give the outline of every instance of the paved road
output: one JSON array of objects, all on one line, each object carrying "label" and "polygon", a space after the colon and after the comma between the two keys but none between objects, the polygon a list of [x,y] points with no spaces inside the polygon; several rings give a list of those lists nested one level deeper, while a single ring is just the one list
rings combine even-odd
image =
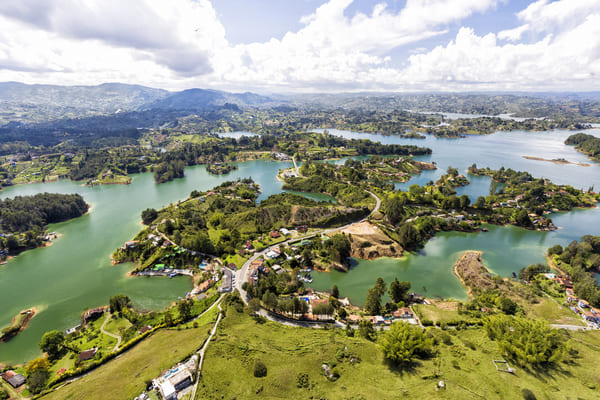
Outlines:
[{"label": "paved road", "polygon": [[100,331],[104,334],[112,337],[116,339],[117,339],[117,343],[113,349],[110,351],[114,352],[117,351],[118,347],[119,347],[122,340],[121,336],[112,333],[107,331],[104,329],[106,324],[109,320],[111,318],[111,314],[107,312],[107,316],[104,321],[100,328]]},{"label": "paved road", "polygon": [[[379,210],[381,205],[381,201],[378,196],[371,192],[367,191],[376,201],[376,205],[369,215],[359,221],[354,222],[341,227],[327,229],[318,231],[304,236],[295,238],[276,244],[256,253],[244,263],[241,269],[236,272],[236,282],[235,287],[239,292],[241,297],[245,304],[247,304],[249,300],[247,292],[242,289],[243,283],[247,281],[247,276],[250,264],[255,260],[263,255],[273,248],[278,246],[287,245],[291,242],[295,242],[319,235],[326,234],[345,229],[357,223],[363,222]],[[312,327],[320,327],[324,325],[323,323],[314,323],[303,321],[295,321],[277,317],[276,315],[263,310],[261,310],[260,314],[270,320],[276,322],[291,326]]]},{"label": "paved road", "polygon": [[[220,322],[222,317],[222,313],[219,313],[216,321],[210,334],[208,338],[203,346],[197,353],[199,357],[199,362],[197,371],[196,376],[196,381],[194,385],[190,399],[194,400],[196,396],[197,387],[200,380],[200,375],[204,359],[205,352],[212,338],[216,332],[218,326]],[[221,301],[225,295],[223,294],[210,308],[205,311],[206,312],[211,309],[216,304],[220,311],[222,310],[221,305]]]},{"label": "paved road", "polygon": [[579,330],[590,330],[592,329],[588,326],[573,325],[569,325],[553,324],[552,327],[554,328],[561,329],[565,329],[574,331]]}]

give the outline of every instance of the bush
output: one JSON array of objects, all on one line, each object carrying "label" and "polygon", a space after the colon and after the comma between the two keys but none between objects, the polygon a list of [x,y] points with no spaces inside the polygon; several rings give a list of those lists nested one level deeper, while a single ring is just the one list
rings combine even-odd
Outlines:
[{"label": "bush", "polygon": [[308,374],[304,373],[299,373],[297,376],[297,387],[300,388],[308,388],[310,384],[309,378]]},{"label": "bush", "polygon": [[381,347],[385,358],[398,365],[412,363],[415,357],[425,358],[432,354],[433,348],[433,339],[427,336],[423,329],[403,322],[396,322],[391,325],[389,330],[384,333],[381,342]]},{"label": "bush", "polygon": [[254,363],[254,372],[253,370],[254,377],[265,377],[267,374],[267,367],[262,361],[258,360]]},{"label": "bush", "polygon": [[522,389],[521,393],[522,393],[523,398],[526,400],[537,400],[536,396],[534,394],[531,390],[527,389]]}]

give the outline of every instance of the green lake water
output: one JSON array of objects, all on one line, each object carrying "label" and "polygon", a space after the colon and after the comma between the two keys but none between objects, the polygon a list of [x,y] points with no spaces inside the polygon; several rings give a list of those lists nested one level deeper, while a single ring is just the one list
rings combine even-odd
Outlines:
[{"label": "green lake water", "polygon": [[[80,193],[93,208],[90,213],[80,218],[50,226],[50,230],[63,235],[50,247],[26,251],[0,268],[0,302],[3,310],[0,316],[0,327],[7,325],[20,310],[35,306],[40,312],[31,321],[27,329],[8,342],[0,344],[0,362],[21,363],[39,355],[38,343],[44,332],[54,329],[63,330],[78,324],[82,310],[108,303],[110,297],[119,293],[127,294],[138,308],[145,309],[162,309],[192,289],[189,278],[130,278],[125,276],[131,265],[110,266],[110,254],[140,230],[140,212],[147,207],[157,208],[186,198],[192,190],[207,190],[224,181],[250,176],[261,185],[260,200],[281,191],[281,183],[275,178],[279,169],[291,167],[291,163],[260,161],[238,163],[239,169],[224,176],[214,176],[207,173],[204,166],[186,167],[185,178],[159,185],[155,184],[151,174],[134,175],[132,184],[88,187],[69,181],[15,186],[0,192],[1,198],[45,192]],[[428,243],[421,252],[398,259],[383,259],[371,261],[355,261],[355,266],[346,274],[336,272],[313,274],[315,288],[328,289],[336,282],[342,295],[361,305],[367,290],[379,275],[389,282],[395,277],[411,281],[414,290],[430,296],[465,298],[465,291],[452,273],[452,266],[462,250],[473,249],[482,250],[484,261],[496,273],[506,276],[525,265],[542,261],[545,249],[556,243],[564,244],[585,234],[599,234],[600,209],[576,211],[552,216],[555,223],[563,228],[555,232],[532,232],[513,227],[489,227],[489,233],[471,234],[449,232],[440,234]],[[495,168],[502,166],[529,171],[535,176],[544,176],[558,183],[569,183],[578,188],[593,186],[600,190],[600,167],[562,142],[572,132],[518,132],[469,137],[457,140],[429,138],[422,140],[409,140],[391,136],[359,134],[329,130],[334,134],[374,139],[387,143],[414,144],[431,147],[435,153],[418,159],[436,162],[441,169],[425,172],[405,185],[436,180],[450,164],[465,173],[468,166],[475,162],[481,167],[488,166]],[[472,198],[489,193],[489,178],[475,178],[473,184],[459,190]],[[562,165],[523,159],[522,155],[555,158],[561,157],[573,161],[591,163],[590,167]],[[328,200],[327,196],[311,195],[318,200]],[[600,130],[589,130],[594,135]]]}]

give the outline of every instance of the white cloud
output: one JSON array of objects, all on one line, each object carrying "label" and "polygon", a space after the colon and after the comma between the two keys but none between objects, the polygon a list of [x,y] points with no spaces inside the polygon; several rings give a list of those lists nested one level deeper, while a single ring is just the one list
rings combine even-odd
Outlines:
[{"label": "white cloud", "polygon": [[522,36],[524,32],[529,30],[530,28],[529,24],[525,24],[513,29],[500,31],[498,34],[498,38],[502,40],[507,40],[515,42],[521,39]]},{"label": "white cloud", "polygon": [[[408,0],[400,11],[392,11],[384,2],[374,3],[371,9],[351,15],[347,12],[354,0],[330,0],[302,19],[303,27],[282,37],[264,42],[231,46],[225,38],[225,30],[209,0],[53,0],[0,1],[0,80],[70,84],[92,84],[109,81],[119,81],[178,89],[189,87],[211,87],[235,90],[448,90],[566,88],[599,89],[600,0],[537,0],[515,15],[519,25],[515,28],[478,37],[471,28],[462,28],[448,45],[428,50],[419,45],[420,41],[445,33],[455,24],[474,14],[492,10],[505,0]],[[391,66],[390,50],[415,43],[414,49],[407,48],[408,62],[393,59],[395,65],[409,65],[403,69]],[[525,34],[529,43],[518,43]]]},{"label": "white cloud", "polygon": [[[408,81],[421,83],[430,87],[444,87],[455,90],[474,89],[518,90],[591,90],[600,87],[600,8],[598,0],[594,2],[582,0],[589,7],[584,10],[580,5],[574,6],[572,0],[562,0],[554,3],[543,1],[536,2],[519,14],[520,18],[528,24],[515,30],[500,32],[497,36],[493,33],[483,36],[477,36],[471,28],[461,28],[455,39],[446,46],[440,46],[425,54],[414,55],[409,57],[410,66],[401,73]],[[512,44],[498,45],[497,39],[515,39],[528,29],[535,30],[543,35],[541,39],[528,44]],[[546,31],[538,22],[534,23],[535,14],[547,24]]]}]

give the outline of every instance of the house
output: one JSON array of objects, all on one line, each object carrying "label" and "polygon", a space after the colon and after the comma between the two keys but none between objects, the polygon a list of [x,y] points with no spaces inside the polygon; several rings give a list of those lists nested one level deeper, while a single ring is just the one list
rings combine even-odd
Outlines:
[{"label": "house", "polygon": [[137,331],[141,334],[143,334],[151,330],[152,328],[151,326],[147,325],[145,326],[144,326]]},{"label": "house", "polygon": [[582,299],[579,299],[577,303],[577,305],[580,309],[589,308],[589,303],[586,301]]},{"label": "house", "polygon": [[303,233],[307,232],[308,228],[308,226],[307,225],[304,225],[300,226],[296,227],[296,228],[299,233]]},{"label": "house", "polygon": [[280,238],[281,236],[281,235],[278,231],[274,230],[272,231],[271,231],[269,235],[271,236],[269,237],[276,239],[276,238]]},{"label": "house", "polygon": [[122,248],[122,250],[127,250],[136,248],[139,242],[138,240],[134,240],[130,241],[127,241]]},{"label": "house", "polygon": [[244,245],[244,249],[248,251],[254,251],[255,249],[251,241],[249,239]]},{"label": "house", "polygon": [[218,292],[221,293],[231,292],[232,290],[233,277],[233,273],[230,269],[226,268],[223,270],[222,285],[218,288]]},{"label": "house", "polygon": [[266,257],[267,257],[270,259],[274,259],[278,258],[281,254],[280,250],[278,249],[271,249],[266,253]]},{"label": "house", "polygon": [[21,374],[17,374],[17,373],[11,370],[8,371],[2,374],[2,378],[14,388],[16,388],[22,385],[26,382],[26,378]]},{"label": "house", "polygon": [[237,265],[233,263],[229,263],[227,266],[230,270],[235,271],[237,270]]},{"label": "house", "polygon": [[281,228],[280,231],[282,235],[287,236],[291,234],[291,233],[288,229],[284,228]]},{"label": "house", "polygon": [[409,319],[414,317],[412,311],[407,307],[398,308],[398,309],[391,314],[395,318]]},{"label": "house", "polygon": [[188,387],[193,383],[192,374],[186,365],[178,364],[176,367],[170,370],[163,376],[153,381],[154,386],[158,388],[160,393],[165,400],[177,400],[177,392],[178,392]]},{"label": "house", "polygon": [[83,317],[86,322],[100,317],[105,311],[107,309],[104,307],[98,307],[87,311],[84,315],[84,317]]},{"label": "house", "polygon": [[597,315],[591,311],[585,311],[583,315],[585,320],[596,323],[600,323],[600,316]]},{"label": "house", "polygon": [[93,349],[86,350],[79,353],[79,360],[80,362],[88,360],[93,358],[95,355],[97,351],[97,348],[93,348]]},{"label": "house", "polygon": [[577,297],[575,295],[573,290],[571,289],[566,289],[565,292],[567,296],[567,301],[569,302],[573,302],[577,301]]},{"label": "house", "polygon": [[355,324],[361,321],[362,319],[363,318],[359,315],[355,314],[350,314],[347,318],[348,322],[354,324]]}]

